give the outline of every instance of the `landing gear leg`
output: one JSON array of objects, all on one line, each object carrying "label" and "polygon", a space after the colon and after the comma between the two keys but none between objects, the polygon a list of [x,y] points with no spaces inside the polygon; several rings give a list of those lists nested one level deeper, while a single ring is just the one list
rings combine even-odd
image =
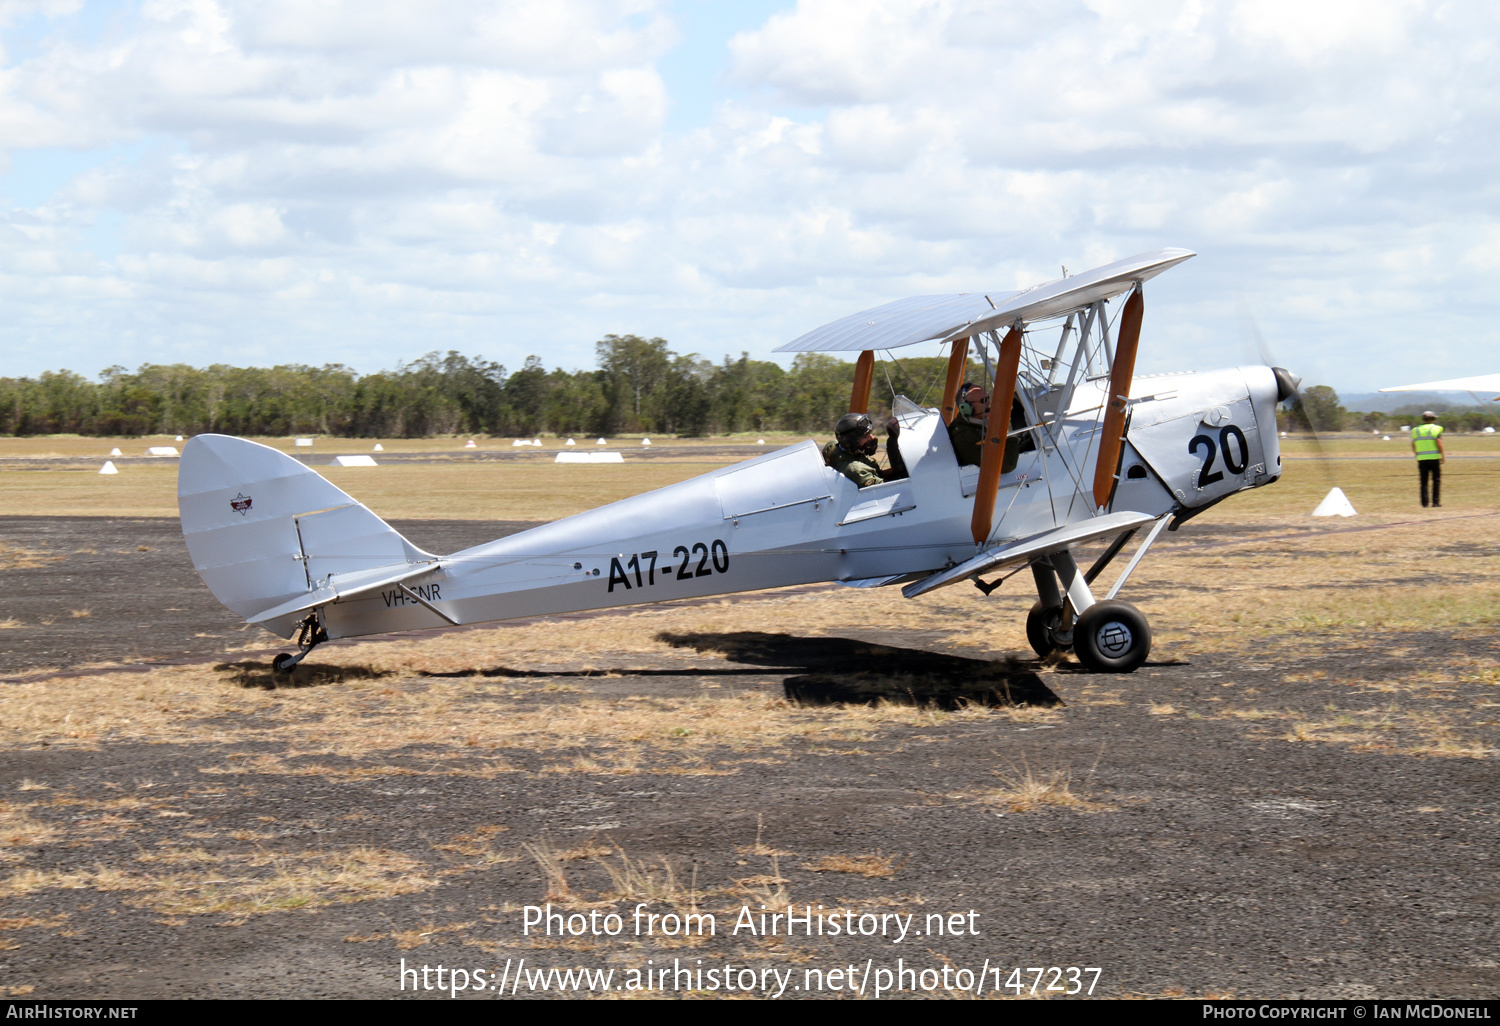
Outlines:
[{"label": "landing gear leg", "polygon": [[[1152,639],[1147,619],[1133,604],[1117,600],[1096,601],[1084,574],[1080,572],[1069,551],[1060,551],[1031,564],[1040,597],[1027,618],[1027,636],[1034,649],[1043,657],[1054,651],[1071,649],[1085,669],[1098,673],[1127,673],[1136,670],[1150,654]],[[1132,560],[1116,589],[1136,563]]]},{"label": "landing gear leg", "polygon": [[1044,559],[1030,564],[1040,598],[1027,615],[1026,629],[1028,640],[1038,656],[1044,658],[1055,651],[1068,651],[1072,647],[1071,624],[1071,612],[1065,604],[1056,573],[1049,562]]},{"label": "landing gear leg", "polygon": [[328,635],[323,627],[315,610],[300,622],[297,643],[299,650],[297,654],[281,653],[272,659],[272,671],[279,673],[289,673],[299,663],[318,645],[328,640]]}]

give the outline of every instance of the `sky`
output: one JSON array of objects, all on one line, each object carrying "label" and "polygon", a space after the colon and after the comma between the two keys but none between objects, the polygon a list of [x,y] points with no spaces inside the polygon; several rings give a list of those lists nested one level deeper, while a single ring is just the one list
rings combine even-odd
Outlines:
[{"label": "sky", "polygon": [[421,3],[355,0],[0,0],[0,377],[156,363],[345,364],[367,374],[450,348],[518,369],[529,354],[568,370],[595,366],[594,342],[609,333],[664,337],[678,353],[754,358],[832,319],[908,295],[1017,289],[1165,245],[1200,254],[1149,284],[1138,374],[1257,362],[1257,329],[1275,362],[1346,393],[1500,369],[1495,279],[1500,269],[1500,6],[1400,0],[983,0],[513,0]]}]

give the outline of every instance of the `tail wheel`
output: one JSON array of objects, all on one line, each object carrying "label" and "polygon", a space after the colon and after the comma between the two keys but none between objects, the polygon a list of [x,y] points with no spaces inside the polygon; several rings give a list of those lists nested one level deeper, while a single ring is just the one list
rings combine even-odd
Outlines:
[{"label": "tail wheel", "polygon": [[1032,606],[1026,621],[1026,631],[1029,642],[1038,656],[1044,658],[1055,651],[1066,651],[1072,646],[1072,635],[1060,629],[1063,615],[1063,606],[1045,606],[1039,601]]},{"label": "tail wheel", "polygon": [[1093,604],[1079,616],[1073,631],[1074,652],[1085,668],[1093,672],[1128,673],[1142,665],[1150,653],[1152,638],[1147,618],[1132,604],[1116,600],[1107,600]]}]

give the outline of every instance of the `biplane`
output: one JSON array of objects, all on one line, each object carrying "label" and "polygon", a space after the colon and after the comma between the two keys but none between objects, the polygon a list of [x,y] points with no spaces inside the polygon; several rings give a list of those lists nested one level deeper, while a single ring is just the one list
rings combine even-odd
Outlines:
[{"label": "biplane", "polygon": [[[899,586],[909,599],[969,580],[987,593],[999,582],[985,577],[1029,570],[1039,596],[1027,619],[1027,637],[1039,656],[1068,649],[1092,672],[1130,672],[1150,654],[1151,629],[1138,608],[1116,597],[1159,535],[1237,492],[1275,482],[1281,473],[1275,410],[1298,383],[1284,369],[1258,366],[1134,379],[1145,283],[1195,254],[1166,248],[1017,292],[913,297],[843,318],[780,347],[780,352],[858,352],[849,410],[869,410],[875,352],[922,344],[949,348],[947,381],[939,409],[893,398],[907,478],[862,488],[829,466],[812,440],[453,554],[436,556],[413,545],[358,501],[288,455],[257,443],[222,435],[198,435],[185,446],[178,477],[181,521],[194,566],[215,596],[238,615],[298,644],[272,664],[285,672],[325,640],[826,582],[862,587]],[[946,428],[955,415],[955,395],[976,355],[993,396],[979,466],[959,466]],[[1144,531],[1114,583],[1096,595],[1096,579]],[[1074,551],[1087,543],[1103,544],[1103,554],[1081,569]],[[1011,438],[1022,440],[1012,468],[1003,457]]]}]

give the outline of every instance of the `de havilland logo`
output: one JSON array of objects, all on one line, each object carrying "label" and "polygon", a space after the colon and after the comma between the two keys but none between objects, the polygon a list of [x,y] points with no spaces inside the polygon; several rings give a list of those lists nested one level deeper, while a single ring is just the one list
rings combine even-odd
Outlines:
[{"label": "de havilland logo", "polygon": [[243,516],[245,516],[252,505],[252,498],[241,493],[237,493],[236,497],[230,501],[231,508]]}]

